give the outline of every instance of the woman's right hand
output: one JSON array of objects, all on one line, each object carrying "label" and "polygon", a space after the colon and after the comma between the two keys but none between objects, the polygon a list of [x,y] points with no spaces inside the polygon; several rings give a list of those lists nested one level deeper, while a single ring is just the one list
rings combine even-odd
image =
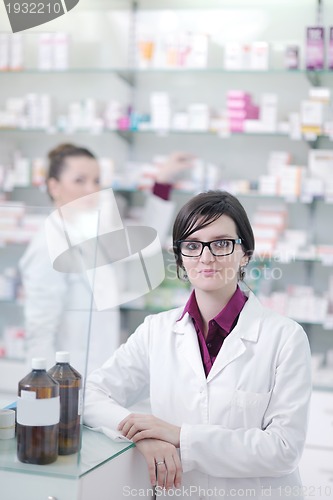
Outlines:
[{"label": "woman's right hand", "polygon": [[195,157],[191,154],[183,152],[175,152],[170,155],[164,163],[160,164],[155,177],[155,181],[159,183],[173,183],[178,174],[185,170],[193,167]]},{"label": "woman's right hand", "polygon": [[181,485],[182,469],[181,462],[177,450],[175,446],[167,442],[155,439],[144,439],[137,442],[136,446],[139,451],[144,457],[148,466],[148,468],[151,484],[155,486],[165,487],[166,489],[170,489],[174,486],[179,489]]}]

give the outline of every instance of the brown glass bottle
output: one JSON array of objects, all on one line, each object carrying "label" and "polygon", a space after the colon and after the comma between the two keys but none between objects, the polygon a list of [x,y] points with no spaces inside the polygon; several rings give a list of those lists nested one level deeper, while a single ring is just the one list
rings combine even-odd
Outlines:
[{"label": "brown glass bottle", "polygon": [[59,385],[46,371],[46,360],[42,358],[33,358],[32,363],[32,371],[19,382],[18,389],[17,414],[17,456],[20,461],[26,463],[42,465],[52,463],[57,459],[58,453],[58,438],[60,413],[59,390]]},{"label": "brown glass bottle", "polygon": [[81,408],[82,404],[81,400],[82,378],[80,374],[69,364],[70,360],[70,356],[68,352],[62,351],[56,352],[56,364],[47,373],[58,382],[60,386],[60,413],[59,436],[59,447],[58,451],[59,455],[67,455],[75,453],[80,449],[80,436]]}]

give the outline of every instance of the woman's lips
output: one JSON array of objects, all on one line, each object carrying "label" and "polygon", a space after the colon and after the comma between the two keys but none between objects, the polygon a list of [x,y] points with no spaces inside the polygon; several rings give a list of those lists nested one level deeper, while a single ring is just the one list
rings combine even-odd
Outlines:
[{"label": "woman's lips", "polygon": [[215,275],[217,271],[216,271],[212,269],[203,269],[205,270],[201,270],[200,273],[201,274],[204,276],[211,276]]}]

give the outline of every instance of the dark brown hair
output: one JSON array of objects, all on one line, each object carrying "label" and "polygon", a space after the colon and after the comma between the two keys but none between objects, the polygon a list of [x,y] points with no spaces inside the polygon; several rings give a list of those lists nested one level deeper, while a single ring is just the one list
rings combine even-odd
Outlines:
[{"label": "dark brown hair", "polygon": [[[96,159],[95,155],[90,151],[86,148],[69,143],[63,143],[48,152],[49,165],[46,182],[52,178],[59,180],[62,173],[66,167],[66,159],[70,157],[85,157],[93,159]],[[52,199],[50,192],[48,191],[49,196]]]},{"label": "dark brown hair", "polygon": [[237,230],[238,236],[242,241],[242,248],[249,261],[253,254],[255,245],[253,231],[246,212],[244,208],[237,198],[227,192],[218,190],[211,190],[197,195],[190,199],[180,210],[175,220],[173,227],[173,250],[175,255],[177,267],[177,274],[180,278],[179,269],[183,267],[182,258],[178,242],[188,238],[192,233],[205,227],[219,218],[223,214],[228,216],[234,221]]},{"label": "dark brown hair", "polygon": [[87,149],[83,147],[68,143],[64,143],[59,145],[53,149],[48,153],[49,165],[47,180],[51,178],[59,179],[61,174],[65,167],[65,162],[66,158],[71,157],[75,157],[82,156],[94,159],[96,159],[95,155]]}]

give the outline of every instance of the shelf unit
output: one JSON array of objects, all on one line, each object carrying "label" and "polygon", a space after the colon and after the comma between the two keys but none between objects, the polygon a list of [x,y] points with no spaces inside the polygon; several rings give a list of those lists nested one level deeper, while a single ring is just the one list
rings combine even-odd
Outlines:
[{"label": "shelf unit", "polygon": [[[55,86],[61,89],[60,114],[72,97],[80,99],[93,93],[103,100],[112,94],[141,112],[147,112],[150,92],[154,90],[168,91],[180,108],[199,100],[218,107],[223,104],[226,91],[231,88],[239,88],[252,92],[257,100],[263,91],[277,92],[281,101],[281,116],[298,108],[300,98],[305,98],[309,86],[321,84],[331,86],[333,71],[325,70],[310,72],[304,69],[304,48],[305,26],[315,23],[317,4],[315,0],[295,1],[292,6],[288,0],[267,2],[238,0],[231,5],[227,0],[213,0],[194,2],[190,0],[154,2],[150,0],[125,0],[95,1],[81,0],[80,5],[65,17],[50,23],[50,32],[61,30],[72,34],[71,55],[71,67],[65,70],[41,70],[37,68],[37,37],[46,27],[24,34],[26,69],[0,72],[3,94],[0,102],[11,95],[36,90],[42,92],[54,87],[54,94],[59,94]],[[184,149],[215,163],[221,168],[222,176],[230,180],[234,174],[239,176],[246,168],[248,180],[255,181],[263,171],[270,149],[288,149],[299,163],[305,162],[308,149],[320,145],[330,148],[332,138],[326,135],[316,137],[305,135],[299,140],[292,140],[287,133],[241,133],[221,134],[217,131],[173,130],[70,130],[71,134],[52,125],[49,129],[22,129],[0,128],[1,159],[6,162],[17,146],[29,157],[44,156],[49,148],[66,139],[84,143],[99,154],[113,156],[118,168],[128,159],[146,161],[158,153],[179,149]],[[195,23],[202,12],[205,19],[212,19],[218,11],[222,12],[220,25],[212,23],[208,62],[205,68],[152,67],[142,68],[136,66],[133,42],[141,23],[147,23],[155,11],[158,26],[166,9],[174,22],[177,16],[184,22],[184,12]],[[245,17],[255,21],[249,32],[237,33],[238,38],[268,40],[271,44],[272,68],[264,71],[248,70],[227,71],[222,64],[224,42],[236,35],[227,30],[224,38],[223,29],[233,16],[245,26]],[[292,213],[292,227],[297,227],[296,222],[311,219],[308,212],[319,214],[314,223],[317,242],[333,244],[333,239],[326,232],[331,216],[331,200],[307,200],[287,199],[288,210]],[[302,47],[301,70],[285,70],[281,65],[285,44],[297,41]],[[297,272],[309,279],[314,267],[322,266],[324,271],[319,273],[325,280],[330,260],[314,258],[296,259],[292,262],[280,263],[292,267],[303,266],[303,270]],[[36,188],[16,188],[7,196],[15,200],[22,198],[29,204],[46,205],[46,196]],[[257,203],[270,203],[277,198],[252,193],[237,193],[251,215]],[[142,203],[143,194],[137,194],[135,187],[118,186],[114,187],[132,203]],[[192,194],[187,191],[175,190],[173,196],[178,206]],[[329,5],[324,5],[325,26],[333,24],[333,8]],[[86,33],[82,27],[88,27],[88,17],[91,28]],[[100,35],[101,42],[96,42],[96,32]],[[0,29],[6,31],[3,20]],[[287,17],[283,14],[287,8],[289,13]],[[108,47],[118,47],[111,52]]]},{"label": "shelf unit", "polygon": [[[287,71],[279,67],[285,43],[299,43],[304,48],[305,26],[315,24],[317,0],[235,0],[161,0],[80,0],[78,6],[65,16],[48,24],[50,31],[66,31],[72,35],[71,56],[72,67],[64,71],[42,71],[37,68],[37,35],[46,30],[45,25],[23,34],[26,48],[26,70],[0,72],[1,93],[0,108],[6,98],[26,93],[51,91],[57,97],[60,93],[59,113],[64,113],[71,99],[82,99],[88,96],[105,100],[112,95],[143,113],[149,108],[149,93],[156,90],[168,91],[180,109],[192,102],[206,102],[211,106],[219,107],[224,103],[226,90],[238,88],[254,93],[256,101],[263,91],[277,92],[281,101],[281,116],[298,108],[300,98],[305,98],[310,85],[332,86],[333,71],[326,70],[311,72],[305,70]],[[8,163],[17,147],[29,158],[46,156],[47,151],[61,141],[67,140],[84,144],[101,156],[113,157],[119,171],[126,160],[148,161],[156,154],[166,154],[173,150],[187,150],[218,165],[224,178],[245,177],[254,182],[264,170],[270,150],[289,149],[297,163],[304,164],[310,147],[332,148],[332,137],[326,136],[315,137],[306,135],[299,140],[292,140],[287,133],[243,133],[221,134],[215,131],[100,130],[71,130],[70,134],[53,126],[47,129],[20,129],[0,128],[0,162]],[[182,10],[189,12],[191,18],[202,11],[215,13],[215,9],[222,9],[225,17],[211,24],[217,28],[210,47],[212,53],[206,68],[136,68],[133,63],[133,41],[137,24],[141,22],[140,12],[149,15],[153,11],[162,14],[163,9],[182,17]],[[252,193],[237,193],[251,216],[258,204],[287,203],[291,226],[310,229],[316,243],[333,244],[333,235],[330,230],[332,218],[332,200],[318,199],[312,200],[286,199]],[[274,48],[274,67],[267,71],[227,71],[222,66],[223,42],[234,37],[247,40],[260,39],[268,40]],[[275,284],[278,290],[294,278],[304,285],[313,280],[317,293],[327,289],[327,276],[333,261],[314,258],[296,259],[289,262],[280,262],[285,278]],[[333,349],[332,323],[303,322],[309,336],[314,355],[324,354]],[[0,390],[16,391],[16,378],[20,379],[26,372],[24,362],[14,359],[0,359]],[[13,189],[12,193],[0,193],[13,201],[22,200],[39,211],[48,204],[45,192],[35,187]],[[157,312],[161,307],[153,306],[150,297],[150,305],[130,303],[121,307],[127,331],[133,330],[146,314]],[[306,480],[312,476],[314,462],[324,460],[317,437],[306,450],[309,459],[304,468]],[[13,244],[0,244],[1,266],[12,265],[25,246],[19,244],[13,253]],[[0,317],[15,321],[21,313],[21,306],[10,300],[0,301]],[[117,190],[132,204],[142,204],[144,196],[133,187],[118,187]],[[178,208],[190,196],[191,192],[176,189],[172,194]],[[324,1],[325,26],[333,25],[333,6]],[[0,31],[8,31],[4,6],[0,2]],[[231,32],[227,24],[238,16],[242,22],[238,32]],[[332,392],[332,382],[314,384],[315,389]],[[329,401],[328,411],[332,412],[333,401]],[[302,49],[302,68],[304,68],[304,53]],[[326,420],[321,428],[331,424]],[[0,319],[0,330],[5,326]],[[324,453],[331,453],[331,448]]]}]

